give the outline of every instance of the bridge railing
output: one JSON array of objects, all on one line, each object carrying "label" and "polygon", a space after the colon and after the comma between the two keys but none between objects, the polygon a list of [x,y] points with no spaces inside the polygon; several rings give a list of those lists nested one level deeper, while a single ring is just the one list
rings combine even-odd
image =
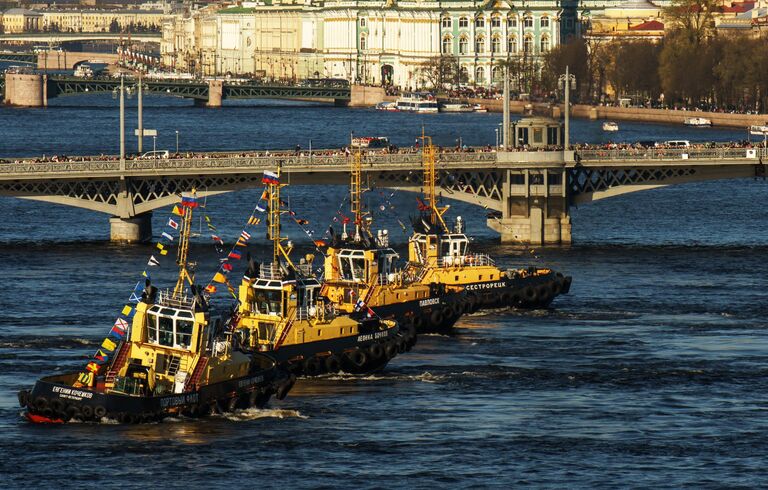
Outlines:
[{"label": "bridge railing", "polygon": [[594,161],[612,161],[616,162],[631,161],[656,161],[689,160],[730,160],[737,159],[758,158],[765,155],[765,148],[739,148],[717,147],[715,148],[650,148],[628,149],[602,149],[577,150],[576,154],[585,162]]}]

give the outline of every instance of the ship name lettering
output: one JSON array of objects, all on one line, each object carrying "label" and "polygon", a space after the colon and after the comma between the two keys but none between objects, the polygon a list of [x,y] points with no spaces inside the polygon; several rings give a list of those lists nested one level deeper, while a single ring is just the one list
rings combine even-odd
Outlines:
[{"label": "ship name lettering", "polygon": [[433,305],[440,304],[440,298],[439,297],[435,298],[424,299],[419,302],[419,306],[421,307]]},{"label": "ship name lettering", "polygon": [[67,388],[58,386],[54,386],[52,390],[53,392],[58,394],[60,398],[64,398],[78,400],[85,398],[89,399],[93,397],[93,393],[87,391],[79,390],[71,388]]},{"label": "ship name lettering", "polygon": [[260,375],[261,376],[256,376],[241,380],[238,383],[238,388],[241,388],[261,383],[264,379],[264,377]]},{"label": "ship name lettering", "polygon": [[502,288],[506,286],[504,282],[495,282],[491,283],[483,283],[467,285],[465,288],[466,290],[470,290],[489,289]]}]

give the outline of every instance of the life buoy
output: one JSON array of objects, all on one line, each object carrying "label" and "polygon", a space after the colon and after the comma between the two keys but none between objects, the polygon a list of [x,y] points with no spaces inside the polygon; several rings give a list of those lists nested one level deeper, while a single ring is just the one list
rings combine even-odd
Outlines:
[{"label": "life buoy", "polygon": [[92,418],[94,414],[94,408],[88,405],[84,405],[81,409],[81,412],[85,420],[88,420]]},{"label": "life buoy", "polygon": [[364,366],[367,362],[367,358],[366,353],[359,349],[356,349],[351,352],[347,353],[348,358],[356,367],[360,368]]},{"label": "life buoy", "polygon": [[368,349],[368,354],[371,359],[375,361],[381,359],[385,354],[383,347],[380,344],[376,343],[371,345]]},{"label": "life buoy", "polygon": [[442,324],[444,319],[443,314],[441,310],[435,310],[431,313],[430,318],[431,326],[434,327],[438,327]]},{"label": "life buoy", "polygon": [[107,415],[107,411],[104,406],[98,405],[93,409],[93,413],[97,418],[101,418]]},{"label": "life buoy", "polygon": [[341,360],[337,355],[333,354],[326,358],[324,363],[327,371],[331,373],[338,373],[341,369]]}]

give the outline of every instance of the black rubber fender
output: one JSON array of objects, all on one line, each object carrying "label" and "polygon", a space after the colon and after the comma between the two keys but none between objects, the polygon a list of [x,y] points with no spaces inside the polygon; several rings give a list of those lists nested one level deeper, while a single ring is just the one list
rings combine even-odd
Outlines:
[{"label": "black rubber fender", "polygon": [[367,355],[361,349],[356,349],[346,354],[347,357],[356,367],[361,368],[367,363]]},{"label": "black rubber fender", "polygon": [[386,354],[383,348],[379,343],[374,343],[368,348],[368,352],[369,358],[375,361],[380,359]]},{"label": "black rubber fender", "polygon": [[107,415],[107,411],[104,406],[98,405],[93,410],[93,415],[97,418],[101,418]]},{"label": "black rubber fender", "polygon": [[535,289],[531,286],[527,286],[527,287],[523,289],[523,295],[524,299],[528,302],[536,302],[539,298],[537,290]]},{"label": "black rubber fender", "polygon": [[81,409],[81,411],[82,415],[85,420],[88,420],[92,418],[94,414],[94,408],[89,405],[84,405]]},{"label": "black rubber fender", "polygon": [[303,369],[304,373],[308,376],[318,376],[321,372],[321,367],[318,361],[314,357],[304,360],[303,365]]},{"label": "black rubber fender", "polygon": [[33,404],[34,408],[41,411],[49,407],[49,402],[47,398],[43,396],[39,396],[34,400]]},{"label": "black rubber fender", "polygon": [[396,341],[388,341],[385,346],[385,350],[386,356],[390,359],[391,359],[397,356],[398,350],[397,346]]},{"label": "black rubber fender", "polygon": [[324,362],[326,370],[330,373],[338,373],[341,369],[341,360],[337,355],[333,354],[326,357]]},{"label": "black rubber fender", "polygon": [[433,327],[437,327],[441,325],[443,323],[444,319],[443,314],[441,310],[434,310],[430,315],[430,320],[431,324]]}]

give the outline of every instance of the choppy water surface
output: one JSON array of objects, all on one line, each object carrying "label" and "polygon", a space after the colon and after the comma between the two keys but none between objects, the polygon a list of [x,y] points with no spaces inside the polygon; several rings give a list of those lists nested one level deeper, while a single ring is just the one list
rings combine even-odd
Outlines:
[{"label": "choppy water surface", "polygon": [[[765,293],[768,288],[766,182],[744,180],[679,186],[619,197],[573,210],[575,245],[569,249],[528,249],[498,244],[478,208],[456,202],[452,211],[465,217],[477,239],[474,247],[497,256],[503,265],[546,264],[575,277],[571,294],[555,301],[552,310],[526,313],[505,311],[464,318],[452,336],[422,336],[414,352],[395,359],[384,372],[364,378],[337,376],[299,383],[288,398],[267,408],[199,421],[180,420],[145,426],[75,424],[63,427],[35,427],[21,420],[15,391],[30,387],[40,375],[80,367],[104,336],[151,252],[150,246],[110,246],[106,216],[82,210],[6,198],[0,199],[0,276],[6,279],[0,302],[0,471],[4,488],[197,486],[362,488],[502,487],[524,484],[549,487],[758,487],[766,485],[768,340]],[[160,99],[146,112],[165,137],[162,147],[172,146],[174,127],[182,127],[182,142],[194,139],[197,149],[288,147],[311,137],[317,146],[341,146],[348,132],[387,134],[405,145],[425,121],[437,141],[447,144],[459,134],[473,144],[491,143],[500,115],[440,116],[420,119],[372,112],[266,103],[204,111],[174,100]],[[101,107],[86,109],[70,106],[38,111],[0,110],[0,155],[108,152],[116,124],[112,99],[95,99]],[[343,189],[288,188],[292,206],[321,231],[338,206]],[[236,237],[259,192],[252,190],[208,199],[209,211],[224,237]],[[633,139],[735,139],[741,131],[690,131],[678,127],[625,124]],[[397,223],[413,211],[413,195],[394,193],[391,208],[377,217],[401,246],[406,240]],[[217,257],[203,236],[192,249],[201,261],[201,275],[208,277]],[[596,141],[603,137],[596,123],[576,122],[577,140]],[[370,205],[376,209],[390,194],[370,193]],[[250,250],[262,256],[266,245],[260,235]],[[159,210],[153,220],[159,234],[167,214]],[[295,228],[286,228],[303,247],[307,244]],[[157,282],[171,278],[168,270],[154,274]]]}]

